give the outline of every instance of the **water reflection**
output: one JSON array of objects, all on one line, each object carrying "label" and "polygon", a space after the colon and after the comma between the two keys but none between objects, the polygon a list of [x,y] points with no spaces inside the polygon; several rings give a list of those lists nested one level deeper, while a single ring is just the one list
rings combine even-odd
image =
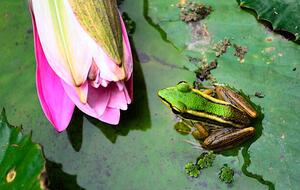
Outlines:
[{"label": "water reflection", "polygon": [[82,144],[82,139],[83,133],[82,135],[83,125],[83,118],[84,114],[77,108],[75,108],[72,118],[72,119],[67,129],[66,128],[68,138],[71,144],[75,151],[79,152],[80,149]]},{"label": "water reflection", "polygon": [[47,187],[51,190],[56,190],[60,189],[67,190],[85,190],[77,184],[77,179],[76,181],[77,176],[76,175],[72,175],[65,173],[62,169],[62,164],[60,164],[53,162],[49,160],[46,160],[47,181]]}]

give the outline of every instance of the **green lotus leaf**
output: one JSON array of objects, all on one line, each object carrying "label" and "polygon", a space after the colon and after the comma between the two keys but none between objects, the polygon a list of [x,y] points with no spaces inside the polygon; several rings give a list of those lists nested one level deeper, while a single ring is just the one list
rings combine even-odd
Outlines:
[{"label": "green lotus leaf", "polygon": [[[176,5],[177,1],[170,1],[150,0],[149,5],[149,16],[154,24],[158,25],[165,32],[167,37],[184,55],[207,59],[208,62],[214,59],[218,59],[218,67],[212,73],[219,83],[225,83],[237,89],[242,89],[245,94],[250,95],[250,100],[262,108],[264,116],[261,129],[257,131],[257,136],[254,142],[243,147],[234,158],[232,153],[225,153],[223,157],[217,156],[216,164],[224,163],[231,158],[235,165],[233,169],[240,172],[235,178],[232,189],[266,189],[292,189],[300,184],[298,179],[300,175],[300,166],[297,160],[300,150],[297,144],[297,135],[300,131],[297,126],[300,121],[298,114],[300,110],[300,99],[299,95],[300,89],[298,82],[300,78],[299,69],[300,49],[299,45],[285,39],[280,35],[270,31],[247,12],[236,6],[236,1],[222,0],[218,1],[206,0],[198,0],[194,2],[212,6],[212,12],[207,18],[198,22],[188,24],[181,22],[179,18],[180,10]],[[298,1],[282,1],[275,3],[280,1],[262,1],[264,6],[275,7],[279,14],[286,15],[281,17],[286,26],[292,27],[291,22],[298,25],[300,19],[297,10],[299,6]],[[207,189],[214,189],[217,185],[224,189],[228,189],[218,183],[210,172],[206,172],[199,179],[198,183],[207,183]],[[231,44],[223,55],[217,58],[214,48],[221,40],[229,39]],[[242,63],[239,57],[235,56],[236,50],[234,45],[247,50]],[[186,62],[181,64],[193,71],[193,66],[199,62]],[[193,181],[190,187],[195,187],[197,182]],[[288,89],[282,92],[281,88]],[[282,3],[287,4],[284,8]],[[207,180],[199,180],[204,178]]]},{"label": "green lotus leaf", "polygon": [[258,20],[264,20],[269,22],[272,24],[272,28],[276,31],[282,31],[289,32],[294,35],[296,41],[299,41],[300,35],[300,4],[298,0],[238,0],[239,4],[242,8],[246,8],[254,10],[256,12],[256,16]]},{"label": "green lotus leaf", "polygon": [[4,109],[0,116],[0,148],[1,146],[0,155],[0,189],[7,190],[29,189],[33,190],[46,189],[45,182],[45,161],[43,155],[42,150],[40,145],[32,142],[30,135],[25,135],[21,134],[21,128],[12,126],[8,123]]}]

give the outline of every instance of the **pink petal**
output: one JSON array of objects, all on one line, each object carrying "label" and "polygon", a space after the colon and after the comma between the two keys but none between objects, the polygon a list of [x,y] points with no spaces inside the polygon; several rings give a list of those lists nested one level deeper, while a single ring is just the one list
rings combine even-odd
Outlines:
[{"label": "pink petal", "polygon": [[63,87],[61,84],[61,80],[51,68],[48,63],[41,45],[39,37],[37,32],[36,25],[34,18],[34,16],[32,16],[33,27],[35,52],[37,65],[36,74],[36,81],[38,96],[43,110],[45,114],[48,119],[53,125],[58,132],[60,132],[66,129],[72,117],[75,105],[70,99],[65,92]]},{"label": "pink petal", "polygon": [[95,110],[95,112],[99,115],[97,116],[101,116],[104,112],[108,104],[109,99],[111,94],[110,94],[111,92],[108,87],[106,88],[99,86],[99,88],[95,88],[90,86],[89,89],[88,97],[88,101],[87,101],[90,107]]},{"label": "pink petal", "polygon": [[107,107],[105,111],[101,117],[98,119],[100,120],[107,123],[114,125],[117,125],[119,123],[120,117],[120,111],[119,109],[111,108]]},{"label": "pink petal", "polygon": [[119,81],[117,82],[116,83],[117,86],[120,92],[121,91],[124,89],[125,85],[124,86],[124,81]]},{"label": "pink petal", "polygon": [[92,60],[92,51],[91,51],[94,41],[82,27],[76,18],[68,1],[64,0],[59,1],[39,0],[31,0],[30,2],[31,10],[35,17],[36,26],[43,49],[48,62],[51,67],[60,78],[70,85],[79,86],[85,82]]},{"label": "pink petal", "polygon": [[127,99],[127,103],[130,104],[132,102],[133,98],[133,75],[131,75],[131,76],[125,83],[127,91],[127,95],[129,95],[125,98]]},{"label": "pink petal", "polygon": [[71,99],[76,105],[79,109],[88,115],[99,119],[102,114],[104,113],[108,103],[110,96],[110,89],[99,86],[99,88],[95,88],[91,86],[88,82],[84,83],[83,86],[87,86],[88,90],[87,101],[87,103],[82,103],[77,95],[75,88],[75,87],[69,85],[63,81],[61,81],[64,88],[66,92]]},{"label": "pink petal", "polygon": [[107,87],[110,82],[108,80],[102,79],[101,80],[101,86],[106,87]]},{"label": "pink petal", "polygon": [[[65,90],[68,95],[80,110],[87,114],[104,122],[115,125],[119,123],[120,115],[120,109],[127,109],[127,104],[126,93],[124,93],[128,91],[120,91],[115,83],[110,83],[106,88],[101,86],[97,89],[93,87],[87,83],[83,84],[88,86],[88,99],[86,104],[83,104],[79,99],[75,91],[74,87],[67,84],[63,81],[61,81]],[[123,89],[126,90],[126,88]]]},{"label": "pink petal", "polygon": [[100,85],[101,84],[100,71],[96,64],[94,63],[94,59],[93,62],[89,71],[88,78],[89,79],[91,84],[94,88],[98,88]]},{"label": "pink petal", "polygon": [[97,47],[93,57],[94,60],[100,70],[100,77],[108,81],[112,81],[116,82],[117,81],[122,80],[126,77],[123,69],[116,64],[105,52],[100,46],[96,44],[96,41],[95,43]]},{"label": "pink petal", "polygon": [[108,103],[108,107],[113,108],[125,110],[127,110],[127,102],[125,93],[122,89],[121,91],[116,84],[112,84],[111,90],[111,94],[110,99]]}]

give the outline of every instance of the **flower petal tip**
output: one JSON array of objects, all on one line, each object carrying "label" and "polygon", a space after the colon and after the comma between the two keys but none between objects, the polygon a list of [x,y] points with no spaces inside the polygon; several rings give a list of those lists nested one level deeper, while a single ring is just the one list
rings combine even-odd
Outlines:
[{"label": "flower petal tip", "polygon": [[120,110],[118,109],[111,108],[107,107],[105,111],[101,117],[98,119],[106,123],[113,125],[118,125],[120,120]]}]

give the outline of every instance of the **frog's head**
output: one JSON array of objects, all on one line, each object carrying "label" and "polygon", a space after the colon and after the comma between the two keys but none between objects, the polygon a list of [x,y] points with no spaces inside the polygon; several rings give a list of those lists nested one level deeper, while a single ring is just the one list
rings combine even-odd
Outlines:
[{"label": "frog's head", "polygon": [[181,82],[179,82],[176,86],[172,87],[169,87],[158,91],[158,95],[163,103],[170,107],[175,114],[179,114],[183,113],[186,109],[186,105],[182,102],[184,102],[183,99],[184,94],[191,91],[191,87],[190,86],[187,82],[183,81]]}]

